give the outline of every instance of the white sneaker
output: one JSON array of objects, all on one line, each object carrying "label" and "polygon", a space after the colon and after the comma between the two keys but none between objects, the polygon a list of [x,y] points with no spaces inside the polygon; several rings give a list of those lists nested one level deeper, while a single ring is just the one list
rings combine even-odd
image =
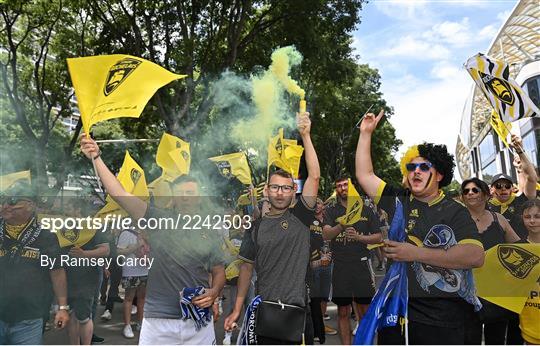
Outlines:
[{"label": "white sneaker", "polygon": [[355,335],[356,335],[357,330],[359,326],[359,322],[357,322],[355,327],[353,331],[352,332],[353,337]]},{"label": "white sneaker", "polygon": [[125,325],[124,329],[123,330],[123,336],[126,338],[134,338],[134,334],[132,330],[131,325]]},{"label": "white sneaker", "polygon": [[137,306],[133,305],[132,306],[131,311],[131,315],[135,315],[137,312],[137,308],[138,310]]},{"label": "white sneaker", "polygon": [[106,309],[102,315],[101,314],[101,318],[102,320],[106,320],[108,321],[112,319],[112,315],[110,311],[107,308],[107,311]]}]

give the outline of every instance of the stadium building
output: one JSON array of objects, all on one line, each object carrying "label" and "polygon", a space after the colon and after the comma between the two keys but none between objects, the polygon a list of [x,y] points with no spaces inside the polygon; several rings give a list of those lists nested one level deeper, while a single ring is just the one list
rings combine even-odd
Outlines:
[{"label": "stadium building", "polygon": [[[506,148],[490,125],[491,107],[479,88],[471,81],[473,85],[464,107],[461,122],[460,133],[457,140],[456,153],[459,174],[463,180],[474,176],[489,182],[494,174],[503,172],[517,178],[513,163],[513,156],[510,150]],[[485,54],[505,62],[509,65],[510,77],[516,81],[529,96],[534,103],[540,108],[540,7],[537,0],[520,0],[514,8],[509,17],[499,30]],[[528,118],[512,123],[512,133],[520,134],[523,140],[524,149],[538,171],[540,164],[540,118]]]}]

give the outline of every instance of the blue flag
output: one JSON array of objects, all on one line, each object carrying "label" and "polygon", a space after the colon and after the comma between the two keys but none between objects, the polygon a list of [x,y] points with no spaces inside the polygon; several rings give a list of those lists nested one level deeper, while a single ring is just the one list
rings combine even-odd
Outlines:
[{"label": "blue flag", "polygon": [[[399,320],[400,316],[406,318],[407,314],[408,295],[407,278],[407,267],[405,262],[394,262],[390,267],[376,293],[372,300],[367,312],[363,317],[353,342],[354,345],[372,345],[376,331],[385,327],[396,326]],[[392,222],[389,231],[388,236],[390,240],[403,242],[406,238],[404,213],[402,203],[396,197],[396,208]]]}]

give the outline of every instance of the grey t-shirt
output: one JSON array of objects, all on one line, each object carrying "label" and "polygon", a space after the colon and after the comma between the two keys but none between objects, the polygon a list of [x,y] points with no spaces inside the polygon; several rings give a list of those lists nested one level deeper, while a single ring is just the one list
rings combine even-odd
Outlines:
[{"label": "grey t-shirt", "polygon": [[277,301],[279,300],[283,303],[305,307],[306,299],[306,275],[310,253],[310,233],[309,226],[312,222],[314,217],[314,211],[306,206],[301,196],[295,206],[279,216],[266,216],[261,219],[258,229],[257,246],[255,244],[255,235],[253,230],[245,232],[238,258],[250,263],[254,263],[257,274],[257,294],[260,294],[263,300]]},{"label": "grey t-shirt", "polygon": [[[146,299],[144,310],[144,317],[180,319],[181,315],[179,292],[186,287],[194,287],[198,286],[209,287],[209,274],[214,266],[224,264],[221,243],[216,231],[211,229],[199,230],[181,229],[158,230],[149,230],[150,256],[155,259],[148,275]],[[173,211],[149,208],[145,218],[176,217]]]}]

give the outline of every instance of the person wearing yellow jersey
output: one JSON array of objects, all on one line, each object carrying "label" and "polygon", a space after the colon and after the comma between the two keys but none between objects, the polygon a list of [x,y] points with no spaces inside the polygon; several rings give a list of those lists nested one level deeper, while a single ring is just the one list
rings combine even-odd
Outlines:
[{"label": "person wearing yellow jersey", "polygon": [[[540,277],[536,286],[536,287],[532,289],[520,315],[520,323],[521,335],[527,344],[540,344]],[[523,212],[522,216],[523,222],[528,232],[528,236],[524,242],[531,243],[540,244],[540,200],[534,199],[526,202],[523,206]]]}]

